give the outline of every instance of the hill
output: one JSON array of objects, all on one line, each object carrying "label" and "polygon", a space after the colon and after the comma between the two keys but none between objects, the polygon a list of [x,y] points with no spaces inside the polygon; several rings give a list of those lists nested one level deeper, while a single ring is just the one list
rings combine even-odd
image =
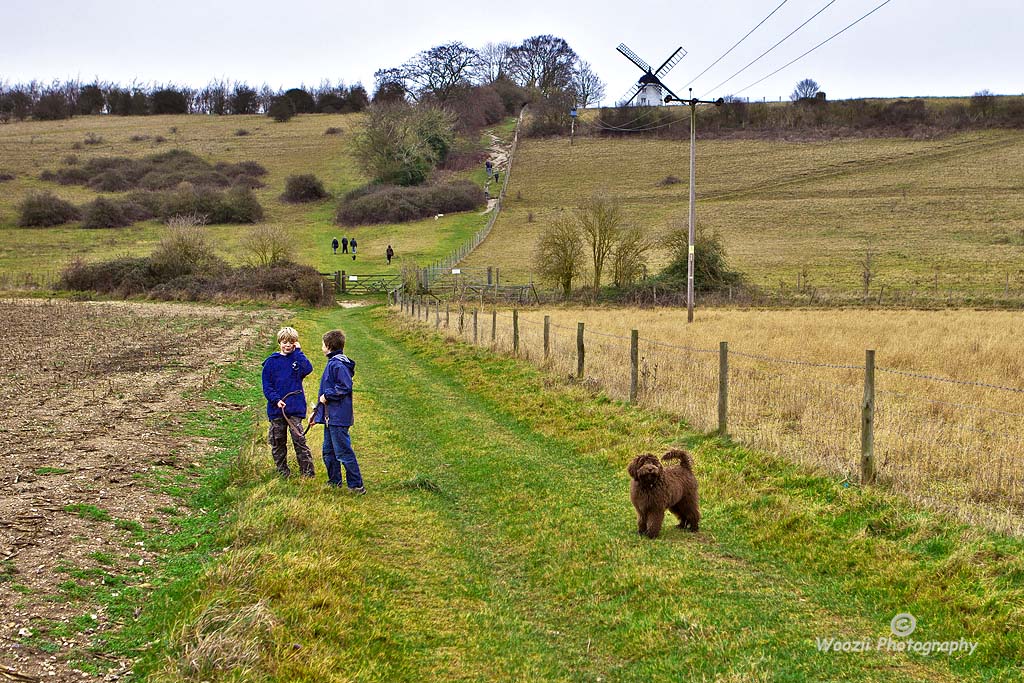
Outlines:
[{"label": "hill", "polygon": [[[123,156],[137,158],[174,149],[187,150],[211,162],[254,161],[266,167],[265,187],[254,190],[265,211],[263,222],[284,227],[295,237],[297,260],[326,272],[343,269],[353,273],[398,272],[403,263],[439,260],[463,243],[486,223],[486,216],[471,212],[399,225],[379,225],[344,228],[333,225],[335,201],[327,200],[310,204],[290,204],[280,200],[287,176],[312,173],[337,197],[367,182],[351,153],[351,136],[362,115],[309,114],[299,116],[286,123],[276,123],[264,116],[160,116],[138,117],[86,116],[57,122],[20,122],[0,126],[0,172],[14,177],[0,184],[0,270],[11,282],[29,278],[47,281],[71,258],[100,259],[114,256],[148,254],[159,240],[163,226],[152,220],[124,228],[85,230],[74,224],[53,228],[16,228],[18,204],[31,192],[46,189],[80,206],[100,195],[82,186],[66,186],[40,180],[40,173],[102,157]],[[223,254],[234,263],[242,257],[237,245],[250,228],[243,225],[217,225],[207,227]],[[355,261],[331,254],[331,238],[358,236],[361,257]],[[457,174],[483,182],[483,170],[474,168]],[[389,268],[383,254],[388,243],[393,245],[397,257]]]},{"label": "hill", "polygon": [[[825,291],[859,293],[866,253],[872,253],[873,289],[930,289],[991,293],[1024,289],[1024,205],[1018,200],[1024,188],[1024,131],[986,130],[920,140],[904,138],[851,138],[809,141],[754,139],[697,139],[697,223],[722,235],[731,262],[754,283],[771,290],[803,284]],[[498,266],[508,278],[529,279],[536,241],[557,215],[596,194],[618,198],[630,219],[657,236],[687,221],[689,141],[629,138],[577,138],[573,146],[565,138],[523,139],[516,159],[507,200],[490,236],[467,262],[468,266]],[[655,270],[666,263],[664,249],[652,259]],[[662,184],[670,175],[682,180],[677,184]]]}]

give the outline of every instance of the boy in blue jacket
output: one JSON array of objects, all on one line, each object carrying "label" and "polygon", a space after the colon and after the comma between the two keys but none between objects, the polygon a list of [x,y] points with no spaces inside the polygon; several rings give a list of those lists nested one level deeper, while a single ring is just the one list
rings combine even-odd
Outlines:
[{"label": "boy in blue jacket", "polygon": [[345,470],[345,483],[349,492],[359,495],[366,493],[356,456],[352,448],[349,430],[353,423],[352,386],[355,362],[343,354],[346,337],[342,330],[332,330],[323,335],[322,349],[328,359],[320,383],[318,405],[313,421],[325,424],[323,447],[323,458],[327,471],[329,485],[338,487],[342,485],[341,467]]},{"label": "boy in blue jacket", "polygon": [[290,327],[283,327],[277,334],[280,351],[274,353],[263,362],[262,381],[264,394],[267,400],[267,415],[270,422],[269,441],[277,471],[284,477],[291,476],[287,461],[287,448],[288,432],[292,434],[292,441],[301,474],[308,477],[315,476],[312,456],[301,427],[307,405],[302,384],[303,379],[313,371],[312,365],[301,350],[297,331]]}]

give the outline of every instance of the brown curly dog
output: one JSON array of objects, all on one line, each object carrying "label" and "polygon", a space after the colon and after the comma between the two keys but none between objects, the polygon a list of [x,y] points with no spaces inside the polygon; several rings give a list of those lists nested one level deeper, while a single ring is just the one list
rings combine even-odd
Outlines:
[{"label": "brown curly dog", "polygon": [[[690,455],[684,450],[670,450],[660,460],[652,454],[637,455],[627,468],[632,480],[630,486],[630,498],[637,512],[638,533],[649,538],[658,538],[667,509],[680,519],[678,527],[699,531],[698,485],[693,473]],[[675,459],[679,461],[679,466],[665,467],[661,462]]]}]

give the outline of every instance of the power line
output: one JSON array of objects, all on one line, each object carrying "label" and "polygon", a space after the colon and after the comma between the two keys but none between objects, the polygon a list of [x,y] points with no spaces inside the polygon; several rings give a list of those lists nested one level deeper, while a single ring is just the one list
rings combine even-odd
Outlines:
[{"label": "power line", "polygon": [[689,82],[682,87],[686,88],[698,79],[730,53],[763,24],[772,16],[784,5],[789,1],[783,0],[777,7],[735,44],[728,50]]},{"label": "power line", "polygon": [[734,78],[775,49],[793,35],[837,1],[838,0],[830,0],[826,5],[795,29],[741,69],[717,85],[709,89],[707,93],[701,96],[702,100],[707,94],[717,89]]},{"label": "power line", "polygon": [[741,93],[774,75],[801,59],[833,39],[858,23],[880,9],[893,0],[886,0],[869,12],[839,31],[806,52],[769,74],[738,91],[736,94]]}]

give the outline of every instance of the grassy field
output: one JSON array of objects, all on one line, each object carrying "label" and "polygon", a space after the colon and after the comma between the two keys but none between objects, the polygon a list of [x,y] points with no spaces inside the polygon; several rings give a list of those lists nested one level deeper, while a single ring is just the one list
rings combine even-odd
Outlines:
[{"label": "grassy field", "polygon": [[[1024,207],[1018,199],[1024,187],[1024,132],[993,130],[925,140],[898,138],[794,142],[775,140],[698,140],[697,174],[698,224],[722,234],[732,264],[754,283],[772,290],[802,283],[826,291],[860,292],[863,260],[868,249],[873,253],[873,291],[883,285],[892,290],[1003,292],[1007,286],[1019,295],[1024,287]],[[658,235],[687,221],[688,143],[662,140],[578,138],[572,147],[565,138],[526,140],[521,144],[503,212],[488,239],[466,264],[470,266],[499,266],[508,278],[528,279],[537,238],[560,211],[574,207],[596,194],[619,199],[630,219]],[[655,269],[664,264],[666,255],[662,250],[651,261]],[[682,179],[679,184],[664,186],[659,183],[669,175]]]},{"label": "grassy field", "polygon": [[[301,115],[282,125],[262,116],[224,116],[80,117],[60,122],[23,122],[0,126],[0,171],[14,175],[16,179],[0,184],[0,271],[16,282],[28,275],[49,280],[72,257],[96,260],[124,254],[141,255],[150,253],[161,237],[163,226],[154,220],[119,229],[86,230],[69,226],[45,229],[16,227],[18,203],[31,191],[47,189],[79,205],[98,196],[88,188],[39,181],[41,171],[58,169],[67,155],[76,155],[81,162],[96,157],[121,156],[140,157],[172,149],[186,149],[212,162],[256,161],[267,168],[266,187],[255,191],[265,210],[265,222],[283,227],[294,235],[297,260],[327,272],[344,269],[355,274],[397,272],[403,264],[441,259],[469,238],[486,223],[486,216],[471,212],[405,224],[342,228],[333,224],[334,200],[302,205],[287,204],[279,199],[288,175],[314,173],[336,197],[366,182],[350,152],[351,137],[360,115]],[[225,257],[235,263],[241,258],[238,244],[250,228],[243,225],[218,225],[207,228]],[[331,254],[331,238],[358,237],[360,257],[356,261]],[[390,243],[397,255],[389,268],[383,253]],[[97,144],[83,144],[89,134],[103,140]],[[324,135],[328,127],[342,129],[342,134]],[[483,170],[473,170],[482,183]],[[148,138],[133,143],[133,136]]]},{"label": "grassy field", "polygon": [[[219,532],[216,556],[194,566],[194,579],[158,591],[155,600],[162,617],[137,672],[154,681],[402,681],[443,680],[648,681],[652,680],[799,681],[1020,680],[1021,543],[953,525],[878,490],[861,490],[804,473],[772,457],[696,436],[672,419],[652,411],[625,407],[583,387],[566,385],[515,361],[449,343],[365,310],[297,312],[293,321],[305,337],[339,324],[350,334],[347,350],[357,360],[355,445],[370,493],[358,499],[325,489],[323,482],[275,479],[265,443],[240,448],[233,468],[231,522]],[[686,441],[695,453],[704,517],[699,535],[668,528],[656,542],[636,538],[624,466],[635,453]],[[862,639],[890,636],[890,619],[900,611],[917,617],[916,640],[976,640],[976,653],[928,656],[875,650],[860,654],[820,653],[817,638]],[[257,387],[232,380],[216,398],[259,411],[262,400]]]},{"label": "grassy field", "polygon": [[[729,434],[738,441],[776,453],[791,461],[853,481],[859,481],[861,413],[866,348],[877,352],[875,452],[881,481],[911,499],[964,520],[1020,535],[1024,500],[1024,442],[1024,388],[1019,387],[1024,361],[1016,349],[1015,313],[971,311],[804,311],[698,310],[694,324],[686,325],[686,309],[560,308],[519,310],[519,353],[561,377],[577,373],[577,322],[585,323],[586,377],[619,401],[628,399],[630,386],[630,330],[639,330],[639,403],[680,416],[703,431],[718,429],[719,341],[729,342]],[[511,351],[513,329],[510,311],[497,315],[494,347]],[[491,310],[478,314],[478,341],[491,345]],[[463,333],[459,335],[457,310],[448,328],[456,336],[472,342],[472,311],[466,312]],[[543,318],[550,315],[550,356],[544,360]]]}]

